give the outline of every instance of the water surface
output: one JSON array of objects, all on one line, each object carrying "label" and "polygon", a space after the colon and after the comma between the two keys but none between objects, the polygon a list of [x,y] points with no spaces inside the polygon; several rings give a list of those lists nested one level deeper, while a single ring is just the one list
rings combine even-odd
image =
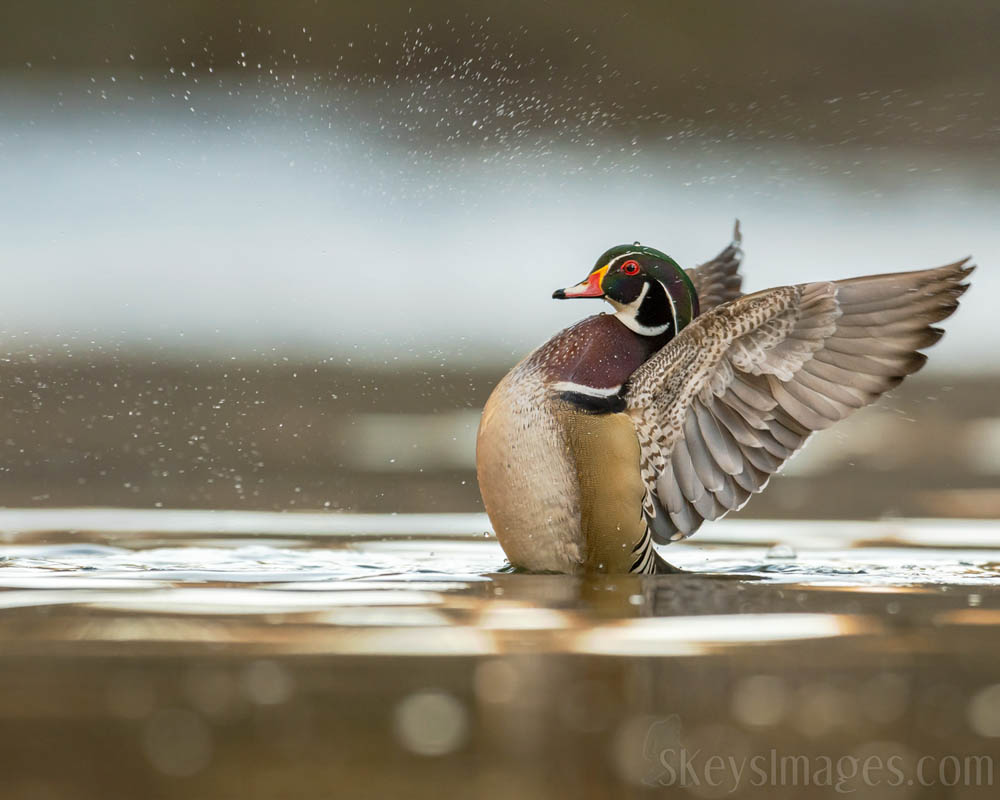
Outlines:
[{"label": "water surface", "polygon": [[[878,523],[738,522],[716,525],[664,554],[691,573],[651,578],[506,575],[504,558],[482,515],[345,515],[56,509],[0,512],[4,544],[0,572],[0,744],[13,797],[219,797],[241,784],[241,795],[337,796],[346,794],[436,796],[440,782],[460,777],[472,797],[531,797],[665,791],[679,750],[744,758],[776,752],[779,757],[896,757],[914,784],[892,787],[901,796],[939,796],[940,779],[925,787],[915,778],[919,758],[942,760],[953,753],[1000,757],[1000,681],[995,668],[1000,651],[1000,562],[993,523],[895,521]],[[770,772],[765,787],[730,773],[708,796],[767,790],[772,797],[822,796],[830,787]],[[885,796],[889,775],[875,788],[852,778],[861,796]],[[987,796],[989,786],[969,786],[960,796]],[[705,797],[704,783],[685,789]]]}]

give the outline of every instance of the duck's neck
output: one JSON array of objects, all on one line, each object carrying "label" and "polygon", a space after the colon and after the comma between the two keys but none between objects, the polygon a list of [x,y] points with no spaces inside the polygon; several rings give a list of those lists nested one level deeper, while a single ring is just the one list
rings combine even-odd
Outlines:
[{"label": "duck's neck", "polygon": [[653,280],[645,283],[639,295],[633,302],[626,305],[610,301],[616,309],[615,315],[622,323],[636,334],[646,337],[657,337],[670,336],[676,331],[676,312],[672,299],[661,281]]}]

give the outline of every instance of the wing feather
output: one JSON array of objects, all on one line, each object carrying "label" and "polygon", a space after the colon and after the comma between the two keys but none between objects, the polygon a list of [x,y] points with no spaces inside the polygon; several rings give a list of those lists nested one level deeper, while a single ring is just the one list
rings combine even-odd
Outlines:
[{"label": "wing feather", "polygon": [[810,434],[809,432],[796,431],[795,426],[784,423],[777,415],[775,418],[769,421],[768,430],[775,440],[781,444],[788,450],[793,453],[802,446]]},{"label": "wing feather", "polygon": [[696,399],[693,406],[702,438],[706,444],[712,460],[728,475],[736,474],[742,471],[742,458],[737,443],[727,428],[719,423],[717,417],[710,412],[701,401]]},{"label": "wing feather", "polygon": [[687,452],[694,467],[695,474],[702,487],[709,492],[713,492],[721,488],[724,482],[724,472],[711,455],[708,445],[702,434],[695,414],[689,414],[686,419],[684,429],[684,436],[687,447]]},{"label": "wing feather", "polygon": [[656,482],[657,490],[656,494],[663,500],[662,508],[669,512],[680,512],[686,503],[686,499],[677,482],[674,478],[672,464],[667,463]]},{"label": "wing feather", "polygon": [[743,254],[740,226],[738,219],[735,224],[732,242],[713,259],[696,267],[686,270],[694,285],[699,299],[700,310],[703,313],[717,306],[741,296],[742,277],[739,272]]},{"label": "wing feather", "polygon": [[860,408],[871,402],[874,398],[872,394],[859,389],[842,384],[834,383],[817,376],[804,367],[796,376],[796,383],[816,394],[822,395],[854,409]]},{"label": "wing feather", "polygon": [[922,366],[927,357],[919,351],[938,341],[943,331],[931,326],[953,314],[968,284],[963,282],[973,270],[966,260],[935,269],[781,287],[711,306],[631,377],[626,394],[626,407],[636,425],[647,489],[646,515],[651,516],[654,539],[661,543],[690,535],[707,519],[717,519],[763,490],[769,479],[801,447],[813,432],[824,429],[871,402]]},{"label": "wing feather", "polygon": [[689,502],[693,503],[705,492],[705,488],[697,474],[688,451],[687,443],[682,439],[674,445],[671,461],[674,473],[684,496]]}]

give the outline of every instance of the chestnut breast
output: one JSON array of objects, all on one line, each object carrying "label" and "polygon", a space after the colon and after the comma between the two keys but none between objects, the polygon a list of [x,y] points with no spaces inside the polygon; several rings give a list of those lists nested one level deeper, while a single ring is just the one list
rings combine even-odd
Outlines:
[{"label": "chestnut breast", "polygon": [[631,421],[614,407],[618,390],[639,366],[666,342],[668,337],[641,338],[612,316],[603,314],[587,318],[555,336],[519,363],[497,386],[486,405],[478,437],[477,468],[484,502],[499,540],[512,563],[529,569],[567,572],[628,570],[616,562],[629,556],[633,545],[643,535],[638,447]]},{"label": "chestnut breast", "polygon": [[559,333],[528,357],[526,364],[538,365],[547,384],[565,382],[599,390],[618,389],[631,376],[634,371],[669,340],[669,335],[654,337],[643,337],[630,330],[613,315],[601,314],[589,317]]}]

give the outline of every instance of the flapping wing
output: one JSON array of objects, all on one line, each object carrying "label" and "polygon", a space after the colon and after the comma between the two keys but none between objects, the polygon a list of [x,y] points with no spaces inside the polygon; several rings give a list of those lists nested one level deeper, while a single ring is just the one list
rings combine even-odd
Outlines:
[{"label": "flapping wing", "polygon": [[873,401],[923,365],[927,357],[918,351],[937,341],[944,331],[931,325],[952,315],[968,285],[962,282],[974,269],[964,261],[936,269],[781,287],[746,296],[702,314],[633,375],[625,399],[639,436],[642,474],[647,490],[643,509],[655,540],[661,543],[684,538],[697,530],[704,520],[714,520],[743,505],[801,447],[812,432],[826,428]]},{"label": "flapping wing", "polygon": [[699,300],[701,314],[723,303],[741,296],[742,276],[738,273],[743,255],[742,246],[742,236],[738,219],[735,223],[732,242],[712,260],[686,271],[694,284]]}]

